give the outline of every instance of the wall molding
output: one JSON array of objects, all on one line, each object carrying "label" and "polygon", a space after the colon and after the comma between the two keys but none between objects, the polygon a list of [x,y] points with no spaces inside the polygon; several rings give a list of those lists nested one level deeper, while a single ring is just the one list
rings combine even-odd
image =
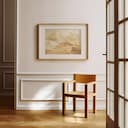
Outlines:
[{"label": "wall molding", "polygon": [[3,24],[2,22],[3,26],[3,46],[2,44],[3,47],[2,54],[3,52],[2,57],[2,62],[5,63],[13,63],[17,61],[13,60],[8,60],[7,61],[6,56],[5,53],[6,55],[5,51],[6,47],[5,46],[5,41],[6,37],[5,34],[6,33],[5,26],[5,22],[6,24],[5,20],[6,22],[5,15],[6,15],[5,6],[6,3],[4,2],[7,0],[2,0],[3,6]]},{"label": "wall molding", "polygon": [[48,99],[44,100],[46,99],[42,100],[39,100],[31,99],[23,97],[23,87],[25,86],[24,83],[25,82],[43,82],[41,83],[46,82],[48,83],[51,82],[49,83],[54,82],[61,82],[61,83],[66,80],[68,79],[63,80],[61,79],[35,79],[25,78],[27,79],[23,78],[25,79],[20,79],[19,91],[18,89],[19,93],[19,100],[22,102],[40,102],[53,101],[61,101],[61,98],[52,99],[46,100]]},{"label": "wall molding", "polygon": [[12,66],[7,66],[3,65],[2,67],[0,64],[0,68],[3,69],[3,68],[6,69],[14,69],[16,67]]},{"label": "wall molding", "polygon": [[[74,75],[72,74],[77,73],[75,72],[17,72],[17,75]],[[106,76],[106,74],[100,73],[90,73],[92,72],[86,74],[95,74],[99,76]],[[85,72],[77,72],[78,74],[80,73],[81,74],[85,74]]]},{"label": "wall molding", "polygon": [[[20,72],[15,75],[20,76],[50,76],[48,77],[53,76],[60,76],[73,77],[73,74],[75,73],[69,73],[61,72],[63,73],[55,72],[47,72],[49,73],[45,72],[47,73],[43,72],[45,73],[39,72],[25,72],[27,73],[23,72]],[[97,82],[102,82],[106,81],[106,74],[100,74],[96,73]],[[86,73],[79,73],[81,74],[85,74]],[[92,73],[88,73],[86,74],[91,74]]]},{"label": "wall molding", "polygon": [[[62,85],[61,83],[66,80],[71,80],[73,75],[72,73],[57,73],[53,72],[55,73],[49,73],[27,74],[17,74],[17,78],[16,95],[16,109],[19,110],[61,110],[62,106],[61,107],[62,97],[58,96],[58,98],[56,99],[52,98],[54,99],[48,100],[32,99],[28,97],[24,97],[23,94],[23,90],[25,90],[25,83],[27,86],[27,81],[29,86],[31,89],[31,83],[38,82],[42,82],[42,86],[44,86],[43,83],[44,82],[48,83],[57,82],[59,83],[60,81],[60,85]],[[97,97],[96,101],[97,105],[97,110],[105,110],[106,105],[105,104],[106,98],[101,96],[102,97]],[[106,83],[105,80],[105,75],[98,74],[100,75],[97,78],[97,80],[99,88],[102,86],[104,88],[106,87],[104,83]],[[72,109],[72,103],[70,98],[68,99],[67,100],[67,109]],[[82,99],[80,99],[76,102],[80,102],[78,104],[78,109],[82,109],[81,107],[82,101],[83,103]],[[91,104],[92,100],[93,99],[89,99],[89,108],[92,108]],[[35,85],[39,83],[36,83],[32,85],[32,87],[37,86]],[[54,86],[54,83],[53,85],[51,84],[50,86]],[[45,86],[47,86],[46,84]]]},{"label": "wall molding", "polygon": [[65,73],[61,72],[63,73],[55,72],[45,72],[47,73],[43,72],[45,73],[39,72],[19,72],[15,75],[21,76],[19,75],[26,76],[31,76],[40,75],[45,76],[58,75],[65,75],[63,76],[68,75],[73,75],[73,73]]},{"label": "wall molding", "polygon": [[3,76],[2,74],[3,78],[3,85],[2,83],[3,90],[13,90],[15,88],[11,87],[9,88],[7,87],[6,86],[6,80],[5,79],[7,74],[14,74],[14,72],[12,71],[3,71]]},{"label": "wall molding", "polygon": [[14,96],[13,92],[6,92],[8,93],[3,92],[5,93],[0,93],[0,96]]}]

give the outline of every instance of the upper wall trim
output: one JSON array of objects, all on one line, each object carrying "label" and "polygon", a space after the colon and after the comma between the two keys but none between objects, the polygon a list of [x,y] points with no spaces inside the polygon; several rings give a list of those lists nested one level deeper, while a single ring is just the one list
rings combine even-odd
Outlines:
[{"label": "upper wall trim", "polygon": [[[56,79],[60,79],[58,78],[63,79],[61,78],[66,79],[70,79],[68,78],[72,79],[73,77],[73,73],[59,73],[55,72],[53,73],[32,73],[20,74],[16,74],[18,78],[19,77],[21,79],[27,79],[25,78],[29,79],[28,78],[33,80],[35,78],[43,79],[44,78],[53,79],[51,78]],[[98,82],[102,82],[106,81],[106,75],[104,74],[96,74],[97,78],[96,77],[97,81]]]},{"label": "upper wall trim", "polygon": [[[72,73],[61,72],[60,74],[59,72],[19,72],[16,75],[72,75],[76,72]],[[97,76],[105,76],[107,74],[95,73]],[[83,72],[80,72],[80,74],[92,74],[92,73],[83,73]],[[79,75],[79,72],[78,72]],[[94,73],[93,73],[94,74]]]}]

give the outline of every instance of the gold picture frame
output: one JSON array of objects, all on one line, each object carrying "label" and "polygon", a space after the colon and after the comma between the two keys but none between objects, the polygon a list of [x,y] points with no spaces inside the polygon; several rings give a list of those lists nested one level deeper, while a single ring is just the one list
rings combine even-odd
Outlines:
[{"label": "gold picture frame", "polygon": [[86,60],[88,57],[88,24],[38,24],[38,59],[41,60]]}]

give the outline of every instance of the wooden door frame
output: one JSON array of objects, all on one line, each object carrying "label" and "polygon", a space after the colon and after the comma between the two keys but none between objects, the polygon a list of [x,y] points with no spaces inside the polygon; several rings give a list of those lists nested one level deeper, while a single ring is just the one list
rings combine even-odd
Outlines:
[{"label": "wooden door frame", "polygon": [[[107,78],[108,74],[108,63],[112,63],[113,62],[108,62],[107,57],[106,55],[106,128],[118,128],[118,0],[113,0],[114,2],[114,31],[110,32],[107,32],[107,24],[108,26],[107,21],[108,23],[107,19],[108,15],[107,14],[107,8],[109,7],[107,7],[110,2],[112,2],[112,0],[108,0],[108,1],[106,0],[106,54],[107,52],[107,38],[108,34],[113,33],[114,33],[114,49],[115,47],[114,52],[114,63],[113,61],[114,67],[114,91],[107,88],[108,82],[107,84],[108,76]],[[114,93],[114,121],[107,115],[108,107],[107,109],[108,94],[107,95],[108,91],[107,93],[108,90]]]}]

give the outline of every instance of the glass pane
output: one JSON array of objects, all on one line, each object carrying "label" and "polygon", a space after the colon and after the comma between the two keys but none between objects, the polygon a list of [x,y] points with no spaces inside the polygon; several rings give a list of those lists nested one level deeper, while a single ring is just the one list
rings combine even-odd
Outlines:
[{"label": "glass pane", "polygon": [[120,24],[119,27],[119,50],[118,48],[119,52],[119,58],[124,58],[124,24]]},{"label": "glass pane", "polygon": [[126,100],[125,105],[125,128],[128,128],[128,102]]},{"label": "glass pane", "polygon": [[124,62],[119,62],[119,77],[118,75],[119,81],[119,94],[123,96],[124,96]]},{"label": "glass pane", "polygon": [[119,117],[119,126],[120,128],[124,128],[124,115],[125,117],[124,112],[124,100],[121,98],[119,98],[119,111],[118,109]]},{"label": "glass pane", "polygon": [[114,64],[109,64],[108,67],[108,87],[112,90],[114,90]]},{"label": "glass pane", "polygon": [[111,116],[110,115],[110,107],[109,109],[110,103],[110,98],[109,100],[110,94],[108,90],[107,93],[107,115]]},{"label": "glass pane", "polygon": [[125,72],[125,98],[128,99],[128,62],[126,62],[126,66],[125,69],[126,67]]},{"label": "glass pane", "polygon": [[109,4],[107,7],[107,32],[109,32],[109,23],[110,25],[109,20],[109,16],[110,18],[109,13],[110,15],[109,10]]},{"label": "glass pane", "polygon": [[107,35],[107,59],[109,62],[110,51],[110,47],[109,49],[110,45],[110,35]]},{"label": "glass pane", "polygon": [[111,91],[109,96],[110,100],[109,108],[110,112],[110,117],[113,121],[114,119],[114,95]]},{"label": "glass pane", "polygon": [[[125,56],[128,60],[128,21],[126,21],[125,26]],[[128,7],[127,6],[127,8],[128,8]],[[128,0],[127,0],[127,1],[128,1]]]},{"label": "glass pane", "polygon": [[114,61],[114,34],[110,34],[109,39],[109,44],[110,42],[109,47],[109,59],[110,61]]},{"label": "glass pane", "polygon": [[125,0],[125,17],[128,17],[128,0]]},{"label": "glass pane", "polygon": [[107,88],[110,88],[110,84],[109,81],[110,83],[109,76],[110,78],[109,73],[109,65],[111,64],[107,64]]},{"label": "glass pane", "polygon": [[119,5],[118,3],[119,7],[119,20],[122,20],[124,17],[124,0],[119,0]]},{"label": "glass pane", "polygon": [[113,31],[114,29],[114,0],[112,0],[110,3],[110,8],[109,15],[110,17],[109,16],[110,24],[110,31]]}]

